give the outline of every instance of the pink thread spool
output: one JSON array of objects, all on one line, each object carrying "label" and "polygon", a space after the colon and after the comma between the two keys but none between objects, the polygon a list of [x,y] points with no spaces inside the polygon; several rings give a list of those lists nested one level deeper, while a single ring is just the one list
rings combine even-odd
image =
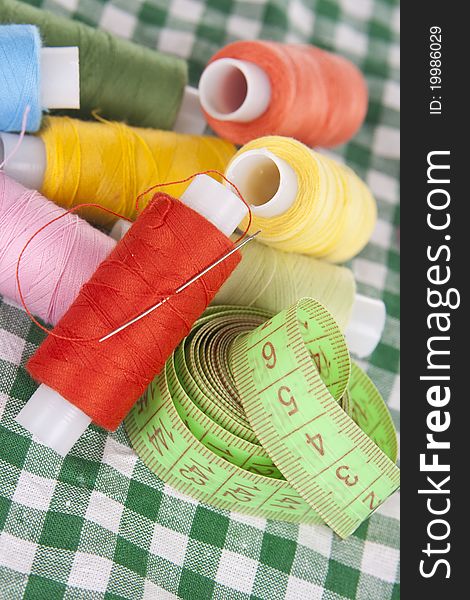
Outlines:
[{"label": "pink thread spool", "polygon": [[[21,286],[25,302],[31,313],[54,325],[66,311],[78,294],[80,289],[115,246],[114,240],[91,226],[75,214],[69,214],[53,223],[36,235],[24,252],[20,266]],[[40,228],[66,211],[57,206],[35,191],[29,190],[13,180],[0,171],[0,294],[4,295],[17,303],[21,303],[16,278],[16,269],[18,258],[26,243]]]}]

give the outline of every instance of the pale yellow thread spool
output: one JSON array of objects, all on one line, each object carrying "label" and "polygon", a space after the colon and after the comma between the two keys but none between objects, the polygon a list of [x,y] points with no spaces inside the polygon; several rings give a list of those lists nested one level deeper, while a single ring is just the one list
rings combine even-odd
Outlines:
[{"label": "pale yellow thread spool", "polygon": [[260,230],[259,240],[278,249],[323,258],[332,262],[345,262],[360,252],[369,240],[376,222],[377,210],[375,201],[366,185],[350,168],[310,149],[295,139],[277,136],[269,136],[252,141],[239,150],[228,166],[226,176],[237,185],[248,202],[252,204],[253,216],[251,231]]}]

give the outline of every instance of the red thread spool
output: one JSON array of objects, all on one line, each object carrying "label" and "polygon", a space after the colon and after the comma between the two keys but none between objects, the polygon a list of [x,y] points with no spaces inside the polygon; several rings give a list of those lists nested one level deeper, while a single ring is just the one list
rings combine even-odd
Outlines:
[{"label": "red thread spool", "polygon": [[[220,136],[238,144],[244,144],[255,138],[273,134],[294,137],[310,146],[334,146],[349,140],[361,126],[367,112],[368,94],[364,77],[355,65],[341,57],[312,46],[260,41],[238,41],[228,45],[211,57],[210,66],[220,59],[232,59],[257,65],[267,77],[268,90],[256,89],[261,73],[252,78],[242,64],[229,66],[217,73],[213,66],[206,68],[199,84],[201,102],[208,123]],[[262,111],[259,115],[248,120],[249,111],[243,109],[252,101]],[[232,114],[245,122],[230,120]],[[259,96],[266,96],[265,109]]]},{"label": "red thread spool", "polygon": [[232,242],[211,223],[186,205],[163,193],[157,193],[126,235],[83,287],[73,304],[48,337],[27,364],[28,370],[34,379],[52,388],[90,417],[96,424],[114,431],[155,375],[162,369],[167,358],[185,336],[240,260],[240,253],[236,252],[155,311],[116,335],[101,343],[97,340],[172,293],[181,285],[233,248]]}]

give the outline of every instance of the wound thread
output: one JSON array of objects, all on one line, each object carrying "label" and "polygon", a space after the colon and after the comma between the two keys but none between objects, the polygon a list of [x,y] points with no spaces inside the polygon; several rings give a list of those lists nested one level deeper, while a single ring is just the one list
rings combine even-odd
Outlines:
[{"label": "wound thread", "polygon": [[[247,122],[223,121],[213,117],[205,111],[206,118],[211,127],[221,136],[237,144],[244,144],[256,138],[272,134],[295,137],[309,146],[335,146],[349,140],[363,123],[367,111],[368,95],[365,79],[357,67],[347,59],[310,45],[290,44],[253,40],[234,42],[224,47],[211,58],[210,63],[223,58],[231,58],[250,62],[261,68],[269,78],[271,95],[268,107],[259,117]],[[243,89],[240,93],[243,99]]]},{"label": "wound thread", "polygon": [[[40,135],[46,147],[47,165],[41,192],[65,209],[98,198],[102,205],[131,219],[136,219],[135,198],[157,181],[166,182],[180,180],[194,173],[209,170],[224,171],[235,150],[234,146],[228,142],[213,137],[187,135],[157,130],[132,128],[118,122],[84,122],[66,117],[49,117]],[[91,222],[109,226],[114,220],[111,216],[95,209],[87,209],[80,213]],[[187,183],[171,187],[172,194],[179,197],[186,187]]]},{"label": "wound thread", "polygon": [[37,25],[44,43],[47,47],[66,46],[78,46],[80,57],[80,107],[79,115],[83,118],[90,118],[94,110],[98,110],[104,118],[125,121],[132,125],[165,129],[171,129],[178,113],[187,79],[187,66],[185,61],[118,38],[105,31],[92,28],[82,23],[61,17],[14,0],[0,0],[0,23],[28,23]]},{"label": "wound thread", "polygon": [[192,325],[204,310],[240,259],[239,252],[235,253],[157,310],[103,343],[92,341],[108,333],[165,297],[233,247],[232,242],[207,220],[180,202],[165,194],[158,192],[128,232],[81,290],[77,298],[55,328],[54,333],[63,337],[80,338],[79,342],[48,336],[28,363],[27,368],[34,379],[51,387],[89,416],[99,425],[109,430],[116,428],[179,343],[189,332]]},{"label": "wound thread", "polygon": [[21,132],[23,116],[27,107],[29,107],[25,130],[31,132],[37,131],[41,125],[42,110],[40,96],[40,58],[41,42],[37,28],[32,25],[0,25],[0,131],[11,132]]},{"label": "wound thread", "polygon": [[[299,141],[279,136],[269,136],[252,141],[242,147],[233,160],[251,150],[267,150],[277,157],[285,161],[295,174],[298,188],[291,206],[280,215],[269,217],[261,217],[254,206],[250,231],[262,230],[257,240],[280,250],[305,254],[338,263],[347,261],[360,252],[369,240],[376,222],[377,210],[375,200],[365,183],[349,168],[324,155],[309,149]],[[290,183],[283,181],[276,168],[277,178],[265,169],[268,175],[255,173],[256,187],[251,186],[249,181],[242,185],[238,180],[236,169],[228,167],[229,178],[237,184],[247,201],[254,205],[269,204],[272,198],[262,198],[262,202],[257,202],[257,190],[272,184],[273,192]]]},{"label": "wound thread", "polygon": [[[214,297],[213,304],[232,304],[257,307],[276,313],[293,303],[297,298],[309,295],[315,297],[327,307],[341,326],[346,326],[354,299],[355,285],[351,270],[308,257],[279,251],[253,240],[239,251],[244,258]],[[20,266],[22,292],[27,306],[31,313],[54,326],[78,295],[80,289],[115,246],[115,241],[94,228],[76,215],[70,214],[37,235],[25,251]],[[0,293],[20,304],[15,275],[18,256],[28,239],[39,229],[65,211],[35,191],[29,190],[0,172]],[[231,240],[236,241],[238,236],[233,235]]]},{"label": "wound thread", "polygon": [[[81,287],[92,275],[98,266],[111,251],[115,244],[114,240],[91,226],[76,215],[70,214],[51,224],[31,241],[22,258],[21,269],[21,280],[23,297],[31,313],[51,324],[56,324],[76,297]],[[42,196],[36,191],[29,190],[8,177],[0,170],[0,293],[18,303],[21,301],[15,275],[18,257],[26,242],[33,234],[65,211]]]},{"label": "wound thread", "polygon": [[283,252],[254,240],[241,249],[243,259],[216,295],[213,304],[222,305],[235,305],[263,309],[275,314],[295,303],[301,297],[314,297],[330,311],[343,331],[349,321],[355,297],[356,288],[353,274],[350,269],[330,264],[325,261],[293,253]]}]

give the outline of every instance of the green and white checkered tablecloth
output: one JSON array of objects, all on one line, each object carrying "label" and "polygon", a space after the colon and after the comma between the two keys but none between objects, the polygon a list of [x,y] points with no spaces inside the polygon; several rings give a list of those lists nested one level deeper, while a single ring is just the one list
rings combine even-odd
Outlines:
[{"label": "green and white checkered tablecloth", "polygon": [[[216,510],[173,491],[148,470],[130,448],[123,427],[110,436],[93,425],[64,460],[35,442],[13,419],[36,388],[23,367],[44,336],[20,308],[0,298],[0,600],[111,599],[260,600],[344,600],[398,600],[399,494],[390,499],[346,541],[341,541],[327,527],[285,524]],[[399,2],[395,0],[28,0],[34,4],[108,30],[148,46],[179,55],[189,60],[191,84],[195,85],[206,61],[220,46],[243,37],[314,43],[344,55],[358,64],[368,78],[370,104],[366,124],[351,143],[335,151],[367,181],[378,200],[379,220],[371,243],[352,263],[360,292],[385,299],[388,322],[381,342],[365,366],[387,401],[395,423],[399,426],[399,249],[397,231],[399,221],[398,188],[399,130]]]}]

